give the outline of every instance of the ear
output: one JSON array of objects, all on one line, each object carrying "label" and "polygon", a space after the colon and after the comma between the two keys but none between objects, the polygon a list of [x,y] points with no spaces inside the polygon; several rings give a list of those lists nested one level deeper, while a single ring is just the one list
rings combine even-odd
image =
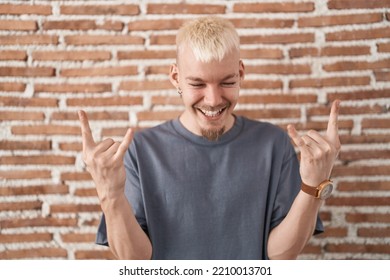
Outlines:
[{"label": "ear", "polygon": [[242,60],[240,60],[239,63],[239,68],[240,82],[244,80],[245,74],[245,68],[244,64]]},{"label": "ear", "polygon": [[179,87],[179,78],[178,67],[176,63],[173,63],[170,68],[170,72],[169,75],[170,81],[175,88],[178,89]]}]

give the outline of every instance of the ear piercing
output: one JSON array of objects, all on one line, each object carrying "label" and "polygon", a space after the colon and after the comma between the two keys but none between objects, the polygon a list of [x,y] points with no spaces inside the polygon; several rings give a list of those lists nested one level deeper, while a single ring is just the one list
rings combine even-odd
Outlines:
[{"label": "ear piercing", "polygon": [[179,95],[180,95],[181,98],[182,95],[182,89],[181,91],[180,86],[177,90]]}]

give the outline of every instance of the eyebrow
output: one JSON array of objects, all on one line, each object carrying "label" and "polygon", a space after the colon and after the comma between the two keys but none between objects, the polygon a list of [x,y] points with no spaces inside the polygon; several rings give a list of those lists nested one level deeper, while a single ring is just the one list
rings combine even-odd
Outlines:
[{"label": "eyebrow", "polygon": [[[204,80],[202,78],[190,76],[188,77],[186,77],[185,80],[189,80],[197,82],[204,82]],[[230,74],[224,77],[222,80],[223,81],[239,76],[239,74],[235,73],[231,73],[233,74]]]}]

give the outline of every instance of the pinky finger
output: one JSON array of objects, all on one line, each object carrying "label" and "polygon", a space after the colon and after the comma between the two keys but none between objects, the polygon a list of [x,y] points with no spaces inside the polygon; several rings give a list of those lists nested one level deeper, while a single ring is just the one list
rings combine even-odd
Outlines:
[{"label": "pinky finger", "polygon": [[117,152],[116,151],[116,156],[121,157],[123,157],[129,146],[133,138],[133,132],[131,128],[129,128],[126,133],[123,140],[119,146]]}]

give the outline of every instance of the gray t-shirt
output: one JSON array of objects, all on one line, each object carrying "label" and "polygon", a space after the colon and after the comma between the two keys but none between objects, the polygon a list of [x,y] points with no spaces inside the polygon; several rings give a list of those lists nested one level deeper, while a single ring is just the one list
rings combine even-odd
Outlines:
[{"label": "gray t-shirt", "polygon": [[[190,132],[176,119],[155,127],[137,133],[125,157],[125,166],[127,174],[125,193],[133,209],[138,222],[150,238],[153,248],[153,259],[267,259],[266,246],[270,230],[279,224],[287,214],[294,199],[300,189],[299,163],[288,136],[283,130],[269,123],[258,122],[237,115],[234,126],[217,141],[212,142]],[[108,246],[104,215],[97,233],[97,243]],[[322,222],[317,218],[316,232],[323,231]]]}]

